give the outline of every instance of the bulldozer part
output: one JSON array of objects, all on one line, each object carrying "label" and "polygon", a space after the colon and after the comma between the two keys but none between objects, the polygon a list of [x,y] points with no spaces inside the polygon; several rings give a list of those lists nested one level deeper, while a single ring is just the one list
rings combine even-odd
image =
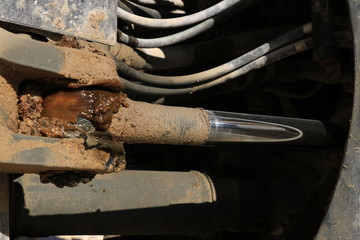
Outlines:
[{"label": "bulldozer part", "polygon": [[174,107],[164,106],[128,100],[128,108],[123,107],[119,109],[118,113],[114,114],[108,132],[117,137],[122,141],[128,143],[142,143],[165,144],[183,144],[198,145],[205,144],[207,140],[210,127],[207,113],[202,109],[196,109],[181,107]]},{"label": "bulldozer part", "polygon": [[23,135],[17,133],[18,121],[19,121],[17,109],[18,97],[17,95],[18,85],[21,79],[16,76],[7,76],[13,74],[11,68],[0,65],[0,84],[1,88],[0,101],[0,150],[1,154],[0,163],[0,172],[15,173],[36,173],[53,170],[60,171],[90,171],[100,173],[112,172],[117,170],[117,164],[114,160],[114,155],[108,151],[103,151],[95,148],[89,149],[85,148],[83,139],[76,138],[68,139],[54,139],[43,137]]},{"label": "bulldozer part", "polygon": [[30,0],[2,0],[0,3],[0,20],[11,23],[28,27],[31,29],[38,29],[55,33],[69,35],[82,38],[89,40],[112,45],[116,43],[117,18],[116,13],[116,1],[110,0],[97,1],[97,0],[78,1],[70,0],[44,0],[40,1]]},{"label": "bulldozer part", "polygon": [[107,131],[114,136],[118,137],[122,141],[128,143],[173,144],[190,145],[200,145],[210,143],[210,144],[222,142],[248,143],[252,142],[271,143],[280,143],[308,145],[316,145],[327,144],[331,137],[322,121],[257,115],[210,111],[199,109],[158,105],[128,100],[128,107],[121,107],[118,112],[113,115],[112,123]]},{"label": "bulldozer part", "polygon": [[[11,200],[14,213],[11,222],[15,224],[11,226],[12,236],[44,236],[60,234],[111,234],[134,235],[185,235],[198,236],[221,230],[242,230],[249,229],[251,211],[258,211],[259,205],[254,208],[250,201],[245,200],[252,194],[249,185],[237,180],[219,180],[214,182],[206,175],[196,171],[184,172],[130,171],[125,171],[118,173],[98,176],[90,183],[73,188],[60,189],[50,184],[41,184],[35,175],[27,174],[15,180],[12,187],[12,195],[17,197]],[[260,205],[269,202],[257,199]]]},{"label": "bulldozer part", "polygon": [[104,54],[97,54],[92,52],[87,49],[77,49],[66,47],[61,47],[26,38],[9,32],[0,28],[0,62],[12,67],[14,71],[22,74],[27,79],[51,79],[66,86],[73,88],[88,86],[98,85],[107,87],[117,91],[122,89],[123,85],[117,73],[115,64],[112,59]]},{"label": "bulldozer part", "polygon": [[10,199],[12,215],[10,221],[11,236],[30,236],[37,237],[42,236],[72,234],[97,235],[164,235],[205,236],[219,231],[254,232],[274,231],[287,222],[290,215],[299,212],[315,190],[317,179],[312,170],[304,166],[287,164],[287,166],[271,170],[266,181],[236,177],[211,177],[198,171],[178,172],[126,170],[118,173],[106,174],[101,176],[97,175],[92,182],[73,188],[64,188],[60,189],[51,184],[41,184],[37,176],[32,174],[26,174],[12,181]]}]

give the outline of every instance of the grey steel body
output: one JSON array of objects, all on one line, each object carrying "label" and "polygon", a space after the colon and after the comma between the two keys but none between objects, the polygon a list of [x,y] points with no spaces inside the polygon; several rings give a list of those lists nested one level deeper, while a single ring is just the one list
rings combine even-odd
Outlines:
[{"label": "grey steel body", "polygon": [[221,230],[226,230],[247,228],[251,221],[244,212],[249,210],[249,206],[245,200],[250,194],[248,185],[236,180],[212,180],[206,175],[196,171],[184,172],[130,171],[125,171],[118,173],[98,176],[91,182],[87,184],[82,184],[77,187],[60,189],[51,184],[41,184],[37,175],[31,175],[27,174],[17,179],[12,185],[12,195],[17,197],[11,200],[13,212],[12,226],[11,230],[13,236],[44,236],[60,234],[112,234],[135,235],[200,235]]},{"label": "grey steel body", "polygon": [[87,0],[85,1],[71,0],[3,0],[0,3],[0,20],[6,22],[12,23],[32,28],[67,35],[69,35],[107,44],[113,45],[116,41],[117,20],[116,11],[116,1],[112,0]]}]

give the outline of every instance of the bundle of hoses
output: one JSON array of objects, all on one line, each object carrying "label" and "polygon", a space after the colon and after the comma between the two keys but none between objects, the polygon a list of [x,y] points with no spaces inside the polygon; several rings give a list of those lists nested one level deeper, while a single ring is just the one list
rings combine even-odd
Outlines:
[{"label": "bundle of hoses", "polygon": [[[140,27],[154,29],[166,29],[182,27],[192,25],[194,26],[171,35],[149,39],[137,38],[129,35],[119,30],[119,37],[120,41],[131,46],[148,48],[151,47],[160,47],[167,46],[184,41],[200,34],[212,28],[215,24],[223,19],[228,13],[230,9],[232,12],[235,7],[237,11],[243,9],[256,2],[258,0],[223,0],[218,3],[206,9],[190,15],[186,15],[181,17],[160,19],[143,17],[130,12],[129,9],[125,8],[123,3],[118,5],[117,11],[118,17],[122,20],[126,22]],[[151,8],[147,8],[147,12],[151,11],[155,11]],[[149,13],[155,17],[158,17],[158,14]],[[133,4],[132,1],[126,0],[122,0]],[[149,2],[146,1],[145,4]]]},{"label": "bundle of hoses", "polygon": [[193,74],[180,76],[160,76],[142,72],[130,67],[125,63],[115,58],[118,70],[123,79],[125,86],[128,91],[143,94],[164,96],[169,95],[188,94],[220,84],[239,77],[255,69],[258,69],[287,57],[307,50],[312,47],[312,38],[297,40],[312,32],[312,24],[309,23],[294,29],[230,61],[214,68]]},{"label": "bundle of hoses", "polygon": [[[114,57],[120,75],[123,79],[127,91],[141,94],[163,96],[185,94],[189,94],[215,86],[237,78],[255,69],[261,68],[284,58],[307,50],[312,47],[312,39],[310,38],[299,40],[303,36],[312,32],[312,24],[310,23],[294,29],[226,63],[208,70],[192,74],[180,76],[162,76],[141,72],[129,66],[124,62]],[[150,0],[130,0],[121,0],[117,9],[118,17],[125,22],[139,27],[151,29],[166,29],[182,27],[193,25],[192,27],[170,35],[157,38],[148,39],[138,38],[130,36],[123,32],[119,31],[119,41],[132,47],[147,48],[162,47],[172,45],[186,40],[200,34],[211,28],[219,21],[231,13],[237,12],[256,2],[256,0],[223,0],[214,5],[203,10],[192,14],[179,17],[171,18],[159,19],[160,15],[153,12],[149,6],[154,6],[159,2]],[[154,18],[150,18],[137,15],[127,8],[126,2],[135,7],[139,7]],[[174,0],[165,0],[163,4],[170,4],[173,6],[182,6],[183,2]]]}]

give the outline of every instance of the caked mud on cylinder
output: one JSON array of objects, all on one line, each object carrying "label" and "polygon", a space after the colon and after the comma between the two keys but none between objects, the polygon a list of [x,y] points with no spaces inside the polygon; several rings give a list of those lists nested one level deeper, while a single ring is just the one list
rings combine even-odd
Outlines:
[{"label": "caked mud on cylinder", "polygon": [[209,121],[207,113],[202,109],[195,109],[180,107],[170,107],[128,100],[129,106],[126,108],[121,108],[113,117],[112,122],[108,130],[109,133],[118,137],[123,141],[129,143],[172,144],[181,144],[198,145],[203,144],[208,140],[209,126]]},{"label": "caked mud on cylinder", "polygon": [[[105,132],[115,137],[117,141],[129,143],[172,144],[179,144],[200,145],[205,143],[208,139],[209,127],[209,122],[208,115],[205,110],[180,107],[174,107],[164,106],[134,101],[127,99],[125,94],[95,89],[81,89],[75,90],[67,89],[63,89],[56,92],[52,92],[46,95],[40,100],[37,98],[27,96],[20,99],[31,100],[29,103],[34,105],[41,104],[41,117],[37,119],[30,119],[37,122],[36,127],[41,136],[62,138],[71,136],[72,132],[77,131],[88,131],[88,125],[84,130],[84,118],[94,128],[91,133],[95,130]],[[19,104],[19,112],[23,113],[27,113],[27,109],[33,109],[33,106],[27,106],[27,102]],[[33,117],[33,114],[22,114],[23,119]],[[89,132],[81,134],[86,138]]]}]

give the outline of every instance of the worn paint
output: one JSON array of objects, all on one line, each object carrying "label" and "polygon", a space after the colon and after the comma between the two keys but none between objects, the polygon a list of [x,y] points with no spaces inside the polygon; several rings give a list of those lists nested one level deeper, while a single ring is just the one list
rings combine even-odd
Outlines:
[{"label": "worn paint", "polygon": [[108,0],[96,1],[98,0],[88,0],[84,1],[70,0],[18,0],[15,5],[13,0],[2,0],[0,3],[0,20],[42,30],[73,36],[112,45],[116,43],[116,32],[117,28],[116,23],[116,1]]}]

